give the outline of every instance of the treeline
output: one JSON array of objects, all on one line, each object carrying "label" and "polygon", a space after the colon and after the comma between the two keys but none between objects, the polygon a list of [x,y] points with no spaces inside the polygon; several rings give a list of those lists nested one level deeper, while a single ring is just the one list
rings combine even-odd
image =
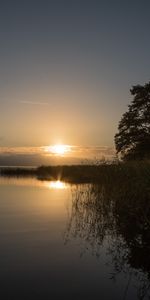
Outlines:
[{"label": "treeline", "polygon": [[7,176],[12,177],[10,176],[21,177],[35,177],[40,180],[60,180],[65,181],[69,183],[88,183],[92,182],[116,184],[116,182],[125,182],[127,181],[132,183],[134,181],[141,182],[145,181],[150,180],[150,161],[142,161],[138,162],[131,162],[111,164],[110,165],[106,164],[96,165],[84,165],[50,166],[43,166],[33,169],[34,168],[29,169],[25,168],[1,168],[1,176]]}]

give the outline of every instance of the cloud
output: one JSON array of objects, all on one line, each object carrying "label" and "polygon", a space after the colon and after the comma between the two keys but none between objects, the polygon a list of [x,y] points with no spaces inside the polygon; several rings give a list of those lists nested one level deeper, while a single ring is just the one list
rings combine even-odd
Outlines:
[{"label": "cloud", "polygon": [[[114,156],[115,152],[114,148],[113,147],[97,146],[70,146],[70,152],[67,152],[67,156],[78,156],[76,157],[82,156],[86,157],[91,156],[99,156],[103,155],[110,156]],[[41,155],[55,156],[54,153],[52,153],[46,150],[50,147],[48,146],[42,146],[40,147],[0,147],[0,154],[5,154],[5,155],[9,154],[13,154],[17,155],[19,154],[23,154],[28,155],[26,154],[33,155],[39,154]]]},{"label": "cloud", "polygon": [[0,155],[11,155],[9,154],[16,155],[23,154],[27,155],[31,155],[42,154],[43,152],[43,147],[0,147]]},{"label": "cloud", "polygon": [[28,101],[24,100],[26,101],[20,101],[18,102],[22,104],[33,105],[41,105],[46,106],[50,104],[47,102],[42,102],[32,101]]},{"label": "cloud", "polygon": [[48,165],[71,164],[75,164],[79,163],[79,164],[87,159],[89,161],[87,162],[93,161],[96,159],[100,159],[104,157],[109,160],[110,160],[114,157],[115,153],[114,148],[108,147],[98,147],[100,146],[94,147],[90,146],[86,147],[82,146],[69,146],[71,147],[71,151],[67,153],[64,157],[55,156],[55,154],[48,152],[44,151],[46,150],[46,146],[42,146],[44,147],[0,147],[0,166],[5,165],[10,166],[14,165],[31,166]]},{"label": "cloud", "polygon": [[115,151],[113,147],[103,146],[74,146],[73,148],[72,146],[72,151],[78,155],[86,157],[97,157],[97,158],[99,157],[106,156],[106,158],[109,157],[113,157],[115,155]]}]

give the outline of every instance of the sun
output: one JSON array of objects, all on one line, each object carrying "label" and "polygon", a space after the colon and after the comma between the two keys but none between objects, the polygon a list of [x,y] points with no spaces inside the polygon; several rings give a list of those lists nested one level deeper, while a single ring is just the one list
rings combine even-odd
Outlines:
[{"label": "sun", "polygon": [[48,148],[48,152],[52,153],[59,156],[62,156],[67,153],[71,151],[71,147],[68,145],[60,144],[56,144],[58,145],[49,146]]}]

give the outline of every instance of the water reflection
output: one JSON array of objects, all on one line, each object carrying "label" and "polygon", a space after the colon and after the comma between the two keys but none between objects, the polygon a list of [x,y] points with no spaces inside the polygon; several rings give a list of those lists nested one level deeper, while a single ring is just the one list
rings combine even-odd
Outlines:
[{"label": "water reflection", "polygon": [[63,189],[67,189],[68,185],[67,187],[67,184],[59,180],[55,181],[44,181],[44,183],[43,183],[45,187],[47,187],[51,189],[59,189],[57,190]]},{"label": "water reflection", "polygon": [[[14,296],[19,294],[24,288],[24,282],[26,283],[25,298],[20,294],[15,299],[30,299],[42,299],[43,295],[47,298],[59,299],[63,296],[67,299],[98,299],[102,298],[119,300],[124,299],[143,299],[148,300],[150,296],[150,203],[149,188],[133,182],[126,185],[117,184],[113,185],[83,184],[69,185],[60,181],[50,181],[31,179],[4,179],[0,178],[0,261],[1,269],[0,276],[2,291],[10,295],[4,299],[12,299],[11,290]],[[35,290],[38,290],[38,297]]]},{"label": "water reflection", "polygon": [[109,262],[113,267],[113,271],[110,277],[115,281],[121,272],[127,276],[127,282],[124,294],[123,299],[128,299],[128,292],[132,283],[136,285],[138,299],[150,299],[150,226],[150,221],[149,191],[141,188],[140,193],[132,188],[121,186],[103,186],[90,184],[92,185],[80,185],[72,187],[72,204],[69,213],[64,240],[66,245],[73,239],[80,239],[83,246],[81,256],[89,250],[93,255],[100,256],[101,250],[105,248]]},{"label": "water reflection", "polygon": [[38,187],[42,187],[50,189],[54,189],[59,190],[66,189],[70,186],[64,182],[59,180],[55,181],[43,180],[37,180],[34,178],[18,178],[12,177],[8,178],[4,177],[0,177],[0,185],[8,185],[25,186],[23,187],[28,186],[34,187],[32,186]]}]

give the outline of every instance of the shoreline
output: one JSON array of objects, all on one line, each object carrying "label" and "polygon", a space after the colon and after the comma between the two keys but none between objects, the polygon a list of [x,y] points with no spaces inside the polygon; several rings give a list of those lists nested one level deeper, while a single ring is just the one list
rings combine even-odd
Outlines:
[{"label": "shoreline", "polygon": [[88,165],[68,165],[48,166],[32,167],[28,168],[24,167],[0,167],[0,176],[5,177],[34,177],[40,180],[60,180],[72,183],[103,183],[116,184],[116,181],[124,183],[129,180],[144,181],[148,179],[150,180],[150,161],[140,161],[136,162],[131,162],[112,164]]}]

